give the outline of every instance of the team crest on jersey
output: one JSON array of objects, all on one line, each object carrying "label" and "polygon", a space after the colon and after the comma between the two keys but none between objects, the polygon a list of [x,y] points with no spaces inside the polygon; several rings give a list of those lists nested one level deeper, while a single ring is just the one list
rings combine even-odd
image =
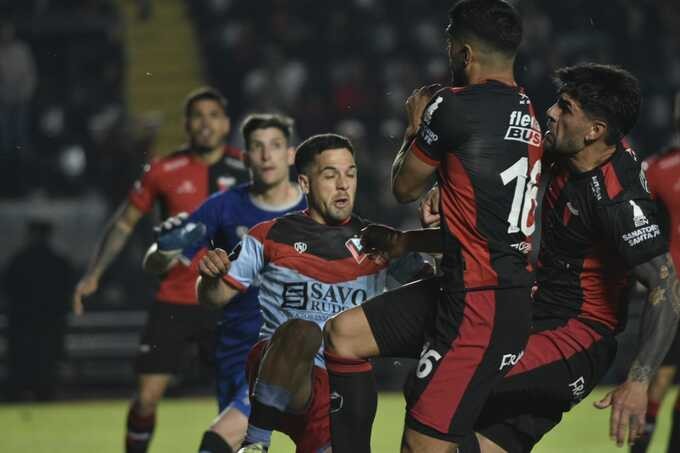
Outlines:
[{"label": "team crest on jersey", "polygon": [[642,210],[636,202],[632,200],[628,200],[633,209],[633,216],[634,224],[636,228],[649,224],[649,222],[647,218],[644,214]]},{"label": "team crest on jersey", "polygon": [[295,242],[293,245],[295,250],[300,254],[304,253],[307,251],[308,247],[307,243],[303,242]]},{"label": "team crest on jersey", "polygon": [[363,247],[362,247],[360,238],[350,238],[345,244],[347,248],[350,252],[357,263],[360,264],[363,262],[367,255],[362,252]]}]

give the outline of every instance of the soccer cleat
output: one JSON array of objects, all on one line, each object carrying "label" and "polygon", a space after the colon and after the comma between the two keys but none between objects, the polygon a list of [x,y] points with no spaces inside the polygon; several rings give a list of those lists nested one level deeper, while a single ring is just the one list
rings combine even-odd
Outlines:
[{"label": "soccer cleat", "polygon": [[158,245],[158,249],[162,251],[181,250],[201,240],[205,236],[207,229],[203,223],[197,222],[189,222],[185,224],[160,234],[157,241]]},{"label": "soccer cleat", "polygon": [[237,453],[267,453],[268,451],[268,447],[263,444],[259,442],[251,444],[245,446],[240,449],[239,449]]}]

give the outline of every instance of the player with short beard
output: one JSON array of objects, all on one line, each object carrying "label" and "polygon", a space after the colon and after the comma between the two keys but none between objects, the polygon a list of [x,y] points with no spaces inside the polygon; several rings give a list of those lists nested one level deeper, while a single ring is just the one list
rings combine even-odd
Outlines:
[{"label": "player with short beard", "polygon": [[[83,311],[83,299],[95,293],[102,275],[122,250],[140,219],[159,202],[163,217],[194,211],[212,192],[229,189],[232,185],[248,180],[248,174],[242,162],[242,151],[224,144],[230,128],[226,99],[212,88],[200,88],[190,93],[186,100],[184,125],[189,141],[188,146],[165,157],[155,159],[145,167],[144,174],[131,189],[127,200],[123,202],[109,222],[96,248],[87,270],[74,291],[73,310],[79,316]],[[216,318],[213,313],[197,305],[194,287],[197,270],[178,265],[164,276],[147,320],[134,368],[138,376],[137,393],[131,403],[127,419],[126,448],[127,453],[146,453],[154,431],[157,406],[164,393],[173,374],[179,371],[181,357],[185,346],[190,343],[198,343],[205,357],[213,358],[214,352]]]}]

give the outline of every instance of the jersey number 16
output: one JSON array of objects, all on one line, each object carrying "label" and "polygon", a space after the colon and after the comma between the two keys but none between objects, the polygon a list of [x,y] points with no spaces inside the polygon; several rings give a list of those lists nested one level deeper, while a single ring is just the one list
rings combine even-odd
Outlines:
[{"label": "jersey number 16", "polygon": [[534,213],[536,206],[536,200],[538,189],[537,181],[541,171],[541,161],[537,160],[531,169],[528,182],[527,184],[528,157],[522,157],[500,174],[504,186],[516,180],[515,188],[512,205],[507,220],[509,225],[507,232],[512,233],[522,232],[526,236],[530,236],[535,230]]}]

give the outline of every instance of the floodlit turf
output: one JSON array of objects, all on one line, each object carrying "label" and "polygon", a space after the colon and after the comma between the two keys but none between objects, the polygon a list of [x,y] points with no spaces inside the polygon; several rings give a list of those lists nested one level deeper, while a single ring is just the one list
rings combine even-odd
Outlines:
[{"label": "floodlit turf", "polygon": [[[124,421],[127,403],[119,400],[110,401],[0,406],[0,453],[46,452],[55,453],[121,453]],[[613,446],[607,436],[608,411],[597,411],[592,408],[592,401],[604,394],[605,389],[599,389],[570,413],[556,430],[547,436],[535,451],[539,453],[602,453],[627,451]],[[156,435],[149,453],[182,452],[195,452],[202,432],[214,414],[215,404],[209,399],[176,399],[164,401],[160,409]],[[373,435],[373,452],[397,452],[403,421],[403,404],[400,394],[382,394]],[[668,432],[670,412],[674,396],[674,392],[667,399],[662,409],[659,431],[649,452],[663,453]],[[292,444],[283,436],[275,434],[272,453],[293,453]]]}]

